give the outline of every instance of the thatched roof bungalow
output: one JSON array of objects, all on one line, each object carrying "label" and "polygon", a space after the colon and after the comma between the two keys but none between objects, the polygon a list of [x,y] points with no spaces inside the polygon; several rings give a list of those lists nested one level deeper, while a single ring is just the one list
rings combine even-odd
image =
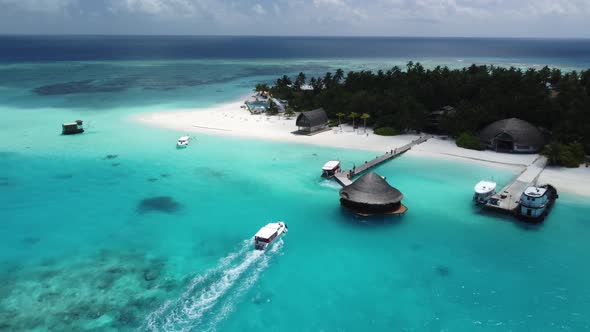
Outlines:
[{"label": "thatched roof bungalow", "polygon": [[306,112],[302,112],[296,119],[296,124],[299,129],[299,132],[309,134],[325,130],[328,126],[328,117],[323,107],[318,109]]},{"label": "thatched roof bungalow", "polygon": [[373,172],[369,172],[361,177],[352,184],[341,189],[340,194],[340,198],[341,205],[353,211],[357,214],[365,216],[377,214],[404,214],[408,209],[402,204],[403,194],[397,189],[389,185],[385,179]]}]

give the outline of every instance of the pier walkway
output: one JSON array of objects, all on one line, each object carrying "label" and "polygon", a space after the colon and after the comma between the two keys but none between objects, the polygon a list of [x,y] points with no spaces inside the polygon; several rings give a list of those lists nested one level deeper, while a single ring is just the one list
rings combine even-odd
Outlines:
[{"label": "pier walkway", "polygon": [[529,165],[526,169],[522,171],[518,177],[508,184],[500,191],[492,197],[486,205],[489,208],[512,213],[518,208],[521,195],[526,189],[528,187],[536,184],[538,178],[548,162],[547,158],[543,156],[539,156],[535,161]]},{"label": "pier walkway", "polygon": [[352,179],[356,176],[389,160],[393,159],[409,150],[413,147],[417,145],[425,142],[429,139],[433,137],[432,135],[426,135],[415,140],[399,148],[394,149],[389,151],[382,155],[377,157],[371,161],[367,161],[361,165],[352,169],[348,170],[343,170],[335,175],[336,180],[340,185],[345,186],[352,184]]}]

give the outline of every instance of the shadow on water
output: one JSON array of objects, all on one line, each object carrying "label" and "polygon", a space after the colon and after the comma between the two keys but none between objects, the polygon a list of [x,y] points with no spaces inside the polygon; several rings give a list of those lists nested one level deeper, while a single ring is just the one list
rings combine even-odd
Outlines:
[{"label": "shadow on water", "polygon": [[385,227],[390,227],[399,226],[403,223],[404,219],[403,215],[398,216],[394,215],[384,215],[362,216],[357,215],[351,211],[341,206],[339,208],[340,219],[346,221],[344,222],[355,227],[361,227],[365,228],[370,227],[378,228]]},{"label": "shadow on water", "polygon": [[19,156],[17,152],[7,151],[0,151],[0,159],[7,159],[15,157]]},{"label": "shadow on water", "polygon": [[506,222],[510,223],[517,228],[526,231],[538,231],[543,227],[543,222],[530,222],[519,219],[516,215],[510,215],[496,211],[490,210],[481,210],[478,214],[486,215],[492,219],[491,222],[497,221],[498,222]]},{"label": "shadow on water", "polygon": [[137,212],[141,214],[152,212],[160,212],[164,213],[171,214],[178,212],[182,207],[182,205],[169,196],[157,196],[143,199],[138,203],[137,208]]},{"label": "shadow on water", "polygon": [[451,273],[451,271],[449,267],[444,265],[439,265],[434,268],[434,269],[437,275],[441,277],[448,277]]},{"label": "shadow on water", "polygon": [[10,187],[15,185],[16,184],[15,181],[10,178],[6,177],[0,177],[0,187]]},{"label": "shadow on water", "polygon": [[66,174],[59,174],[53,177],[56,179],[61,180],[65,180],[73,178],[74,175],[70,173]]}]

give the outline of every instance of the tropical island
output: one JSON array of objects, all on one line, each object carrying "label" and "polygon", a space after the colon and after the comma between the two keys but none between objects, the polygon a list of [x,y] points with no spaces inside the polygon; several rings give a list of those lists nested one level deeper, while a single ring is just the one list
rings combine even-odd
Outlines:
[{"label": "tropical island", "polygon": [[[427,134],[434,134],[433,139],[412,149],[412,155],[433,158],[457,159],[509,168],[517,172],[534,163],[539,153],[547,156],[549,164],[557,167],[546,168],[540,175],[539,181],[555,184],[561,190],[590,197],[589,138],[589,89],[590,71],[566,72],[546,67],[538,70],[473,65],[460,70],[441,67],[430,69],[410,62],[405,70],[395,67],[387,71],[352,71],[346,74],[342,70],[308,79],[303,72],[292,78],[285,75],[277,79],[274,84],[260,83],[255,85],[254,92],[242,97],[237,101],[204,109],[178,109],[152,113],[143,113],[133,117],[145,124],[188,132],[200,132],[212,135],[232,136],[339,148],[364,150],[382,153],[412,143]],[[315,124],[320,130],[314,133],[302,134],[298,127],[299,119],[311,113],[322,123]]]},{"label": "tropical island", "polygon": [[286,76],[278,78],[272,88],[263,83],[256,86],[257,91],[269,90],[273,96],[288,101],[290,107],[298,113],[322,107],[334,123],[349,122],[356,126],[360,120],[366,125],[373,125],[376,134],[389,135],[412,132],[424,132],[448,134],[455,138],[458,146],[481,151],[487,147],[476,136],[488,124],[504,119],[517,118],[529,122],[541,130],[549,143],[543,151],[553,163],[577,168],[584,160],[584,155],[590,153],[590,70],[579,72],[565,72],[547,67],[538,70],[476,65],[461,69],[451,69],[439,66],[433,69],[425,69],[421,64],[409,62],[405,69],[394,67],[387,71],[365,71],[344,73],[341,69],[326,73],[324,77],[313,77],[308,80],[305,74],[301,72],[294,80]]}]

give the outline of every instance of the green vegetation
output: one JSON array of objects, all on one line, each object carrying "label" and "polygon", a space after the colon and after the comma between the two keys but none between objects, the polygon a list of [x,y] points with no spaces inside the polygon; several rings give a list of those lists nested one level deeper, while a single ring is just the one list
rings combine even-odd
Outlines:
[{"label": "green vegetation", "polygon": [[[564,72],[546,67],[538,70],[473,65],[467,68],[452,70],[444,66],[426,70],[422,65],[409,62],[406,68],[394,67],[390,70],[373,72],[363,71],[345,73],[341,70],[318,77],[308,78],[299,73],[294,84],[288,76],[280,77],[271,89],[273,96],[288,100],[295,111],[307,110],[323,107],[331,118],[356,124],[360,114],[369,114],[366,124],[378,128],[387,127],[398,128],[403,132],[410,130],[429,131],[429,113],[448,105],[453,106],[456,111],[441,118],[438,129],[455,137],[467,132],[475,133],[493,121],[513,117],[522,119],[552,132],[553,140],[565,144],[580,142],[588,155],[590,150],[590,70],[579,72]],[[311,90],[301,88],[306,82],[311,86]]]},{"label": "green vegetation", "polygon": [[391,127],[382,127],[374,130],[374,134],[382,136],[395,136],[400,134],[399,130],[396,129]]},{"label": "green vegetation", "polygon": [[558,165],[573,168],[579,167],[585,160],[584,149],[582,145],[578,143],[565,144],[557,143],[551,143],[546,146],[541,153],[548,158],[549,164],[554,165]]},{"label": "green vegetation", "polygon": [[287,106],[285,110],[285,114],[286,118],[290,119],[292,117],[295,115],[295,112],[292,107]]},{"label": "green vegetation", "polygon": [[270,88],[267,84],[263,83],[259,83],[261,84],[256,84],[255,89],[254,91],[258,92],[269,91],[270,89]]},{"label": "green vegetation", "polygon": [[486,146],[482,143],[481,142],[477,136],[469,132],[465,132],[461,134],[460,134],[456,140],[456,145],[463,148],[475,150],[485,150]]},{"label": "green vegetation", "polygon": [[364,130],[366,133],[366,128],[367,120],[371,118],[370,114],[366,113],[363,113],[360,117],[362,120],[363,118],[364,126]]}]

